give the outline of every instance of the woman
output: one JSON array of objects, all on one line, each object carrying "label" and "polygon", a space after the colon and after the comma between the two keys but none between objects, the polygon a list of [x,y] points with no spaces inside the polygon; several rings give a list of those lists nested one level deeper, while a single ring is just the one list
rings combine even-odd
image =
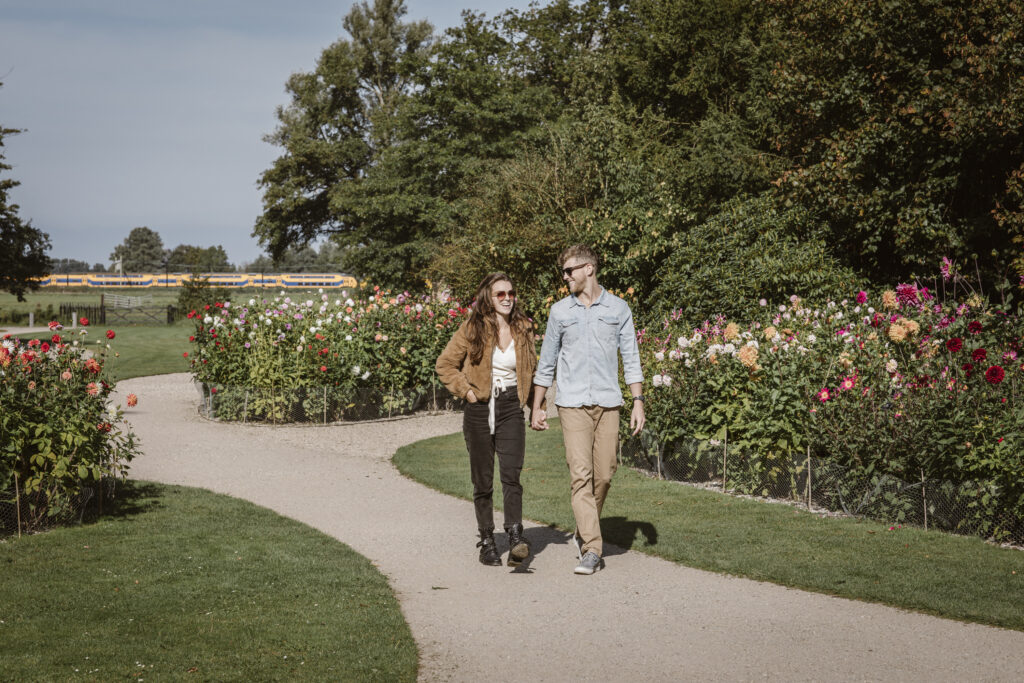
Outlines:
[{"label": "woman", "polygon": [[510,278],[500,271],[486,276],[480,283],[470,315],[455,333],[435,363],[440,381],[455,395],[466,400],[463,429],[469,456],[475,508],[480,538],[480,563],[499,567],[502,562],[495,543],[492,505],[494,457],[497,452],[504,505],[504,520],[509,546],[508,566],[517,566],[530,555],[530,547],[524,535],[522,523],[522,489],[520,478],[525,452],[525,429],[524,408],[531,399],[532,380],[536,362],[532,323],[516,305],[516,294]]}]

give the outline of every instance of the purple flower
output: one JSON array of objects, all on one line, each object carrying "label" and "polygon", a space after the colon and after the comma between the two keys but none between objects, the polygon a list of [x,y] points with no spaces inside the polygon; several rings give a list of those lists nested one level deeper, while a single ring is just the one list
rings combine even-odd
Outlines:
[{"label": "purple flower", "polygon": [[856,300],[858,304],[864,304],[867,302],[868,298],[866,291],[860,290],[856,296]]},{"label": "purple flower", "polygon": [[952,275],[952,263],[947,257],[943,257],[942,262],[940,267],[940,271],[942,275],[944,281],[948,281]]}]

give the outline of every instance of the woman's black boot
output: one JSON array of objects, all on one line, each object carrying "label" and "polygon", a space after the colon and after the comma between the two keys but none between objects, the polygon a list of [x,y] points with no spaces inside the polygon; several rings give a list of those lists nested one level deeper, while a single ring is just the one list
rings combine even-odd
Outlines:
[{"label": "woman's black boot", "polygon": [[480,550],[479,560],[482,564],[492,566],[502,566],[502,560],[498,552],[493,534],[493,530],[488,531],[480,531],[481,540],[476,545]]},{"label": "woman's black boot", "polygon": [[508,537],[509,549],[508,566],[517,566],[530,555],[530,546],[525,536],[523,527],[521,523],[517,523],[505,529]]}]

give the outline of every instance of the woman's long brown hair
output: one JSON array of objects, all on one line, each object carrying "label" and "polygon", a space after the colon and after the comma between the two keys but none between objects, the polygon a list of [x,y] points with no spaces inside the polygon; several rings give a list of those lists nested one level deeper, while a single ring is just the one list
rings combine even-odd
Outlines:
[{"label": "woman's long brown hair", "polygon": [[[482,360],[486,345],[495,343],[497,336],[496,310],[491,295],[491,286],[497,282],[506,281],[512,284],[511,278],[503,272],[495,272],[484,277],[478,287],[471,313],[467,322],[467,335],[470,345],[470,359],[473,364],[479,364]],[[533,323],[521,310],[518,304],[518,300],[514,300],[509,322],[514,340],[520,341],[524,338],[529,339],[533,329]]]}]

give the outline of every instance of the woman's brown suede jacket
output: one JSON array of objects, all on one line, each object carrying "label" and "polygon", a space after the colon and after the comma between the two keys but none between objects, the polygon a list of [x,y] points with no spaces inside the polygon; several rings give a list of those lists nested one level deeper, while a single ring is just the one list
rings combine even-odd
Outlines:
[{"label": "woman's brown suede jacket", "polygon": [[[491,394],[492,352],[484,351],[480,364],[472,364],[470,357],[470,344],[466,332],[468,322],[464,322],[454,334],[436,361],[436,371],[441,381],[452,394],[460,398],[464,399],[471,388],[478,400],[484,402],[488,401]],[[516,358],[517,391],[521,407],[527,407],[532,400],[532,380],[537,364],[537,354],[531,333],[527,339],[521,339],[514,335]],[[494,344],[493,340],[488,340],[485,349],[493,350]]]}]

